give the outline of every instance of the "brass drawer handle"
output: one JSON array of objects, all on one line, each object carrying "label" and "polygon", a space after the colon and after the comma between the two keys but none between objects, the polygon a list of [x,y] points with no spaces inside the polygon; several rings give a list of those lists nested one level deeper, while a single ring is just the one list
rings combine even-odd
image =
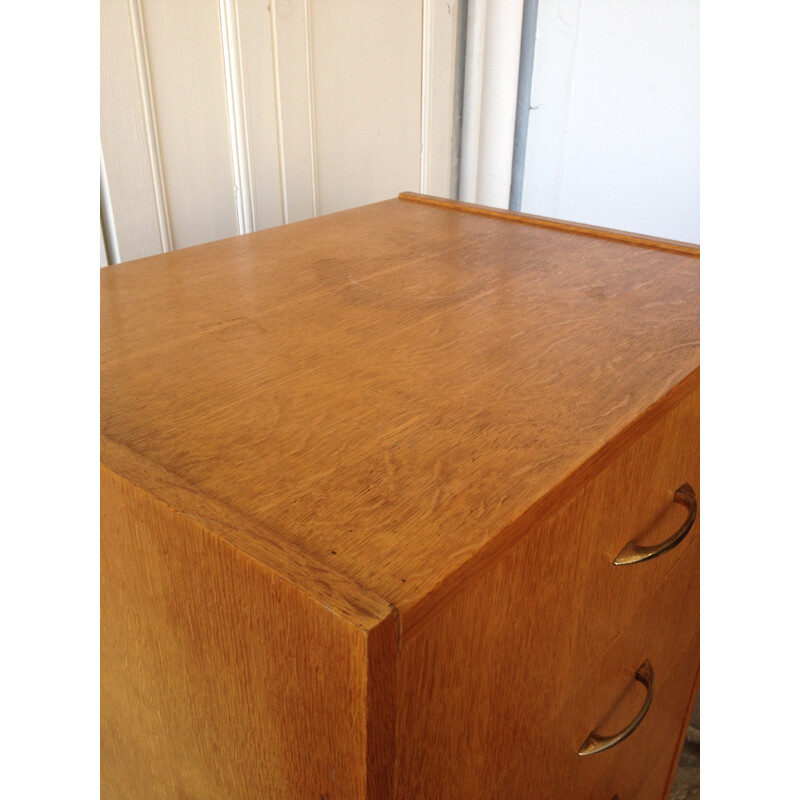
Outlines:
[{"label": "brass drawer handle", "polygon": [[603,736],[593,731],[587,738],[578,751],[578,755],[588,755],[601,752],[617,745],[633,733],[643,720],[649,709],[653,699],[654,689],[653,669],[649,660],[645,660],[638,669],[635,676],[636,680],[644,685],[647,691],[647,695],[643,706],[631,723],[620,732],[611,736]]},{"label": "brass drawer handle", "polygon": [[689,512],[686,520],[680,528],[668,539],[656,545],[645,547],[640,546],[630,541],[620,552],[614,560],[614,565],[625,565],[638,563],[652,559],[665,553],[677,546],[687,535],[695,522],[697,511],[697,501],[693,488],[686,482],[675,491],[673,501],[682,505],[687,508]]}]

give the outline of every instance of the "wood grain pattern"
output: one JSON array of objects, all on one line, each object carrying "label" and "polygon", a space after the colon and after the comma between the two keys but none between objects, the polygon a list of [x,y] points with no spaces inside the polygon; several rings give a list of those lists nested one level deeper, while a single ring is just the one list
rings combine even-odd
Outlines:
[{"label": "wood grain pattern", "polygon": [[399,615],[395,612],[369,632],[367,647],[367,741],[366,773],[367,799],[394,798],[395,774],[397,699],[397,677],[398,667]]},{"label": "wood grain pattern", "polygon": [[106,269],[102,277],[103,313],[102,427],[105,435],[191,484],[197,491],[287,540],[403,611],[429,595],[450,575],[598,452],[667,393],[696,372],[698,363],[697,262],[683,255],[396,200]]},{"label": "wood grain pattern", "polygon": [[[668,766],[667,770],[668,778],[665,785],[661,786],[661,794],[653,790],[654,795],[662,800],[667,800],[668,796],[675,781],[676,774],[695,706],[698,699],[700,679],[700,668],[698,664],[691,691],[689,695],[690,699],[688,704],[684,710],[683,718],[679,729],[680,733],[673,748],[672,754],[665,754],[664,759]],[[655,787],[656,781],[651,777],[645,782],[645,786],[652,782]],[[698,654],[695,660],[700,660]]]},{"label": "wood grain pattern", "polygon": [[[693,391],[671,412],[629,443],[613,462],[544,520],[521,527],[516,533],[520,543],[504,549],[488,546],[449,579],[447,591],[439,590],[431,602],[422,602],[403,617],[403,643],[409,643],[465,590],[474,593],[477,586],[491,580],[488,575],[503,558],[519,560],[514,589],[506,576],[508,599],[517,593],[526,598],[532,587],[553,583],[551,591],[561,598],[556,605],[563,618],[571,620],[572,630],[573,661],[580,663],[600,645],[618,635],[643,599],[673,569],[681,551],[699,536],[699,517],[679,549],[638,565],[614,567],[613,558],[630,539],[647,546],[667,539],[684,522],[686,510],[672,501],[675,488],[688,481],[699,493],[699,391]],[[550,640],[547,632],[542,632],[542,638]]]},{"label": "wood grain pattern", "polygon": [[360,630],[369,631],[394,613],[392,607],[383,600],[334,570],[282,540],[276,533],[255,525],[247,518],[234,514],[230,510],[197,492],[193,487],[115,442],[101,436],[101,457],[104,465],[117,474],[126,476],[133,484],[147,492],[149,496],[197,521],[207,530],[257,561],[313,599],[323,608],[341,617]]},{"label": "wood grain pattern", "polygon": [[104,468],[102,472],[102,635],[103,795],[109,798],[189,798],[201,800],[304,797],[349,800],[366,796],[367,634],[321,608],[307,596],[189,518],[174,511]]},{"label": "wood grain pattern", "polygon": [[[617,700],[614,692],[627,681],[644,658],[656,655],[662,679],[684,664],[682,643],[698,628],[696,600],[687,588],[697,583],[698,530],[673,551],[653,561],[629,567],[613,567],[611,561],[637,528],[643,540],[658,541],[675,526],[672,492],[683,480],[698,481],[698,397],[694,393],[655,426],[555,515],[536,528],[492,566],[470,580],[433,619],[409,634],[404,625],[398,708],[398,796],[418,796],[424,790],[438,797],[563,797],[564,775],[582,776],[571,797],[593,796],[604,774],[605,754],[587,758],[589,767],[569,763],[583,740]],[[602,673],[603,653],[629,639],[632,643],[619,663]],[[570,707],[578,675],[595,682]],[[612,727],[627,715],[630,720],[638,709],[625,705],[609,723]],[[682,711],[690,685],[673,697]],[[522,754],[529,738],[531,756],[521,759]],[[682,720],[667,728],[671,736]],[[642,646],[655,648],[640,657]],[[643,699],[632,691],[633,705]]]},{"label": "wood grain pattern", "polygon": [[[655,800],[674,764],[675,745],[696,680],[698,523],[680,546],[652,562],[620,568],[610,562],[629,540],[649,545],[667,538],[686,517],[672,493],[686,481],[699,493],[699,373],[696,254],[674,246],[442,203],[399,199],[105,269],[102,275],[103,786],[108,798],[364,798],[638,797]],[[615,727],[634,714],[642,698],[630,677],[645,656],[653,661],[659,686],[651,712],[631,742],[594,758],[578,759],[577,746],[595,725]]]},{"label": "wood grain pattern", "polygon": [[647,800],[660,800],[668,793],[674,755],[681,748],[694,698],[699,661],[699,542],[695,541],[688,548],[679,566],[637,612],[630,625],[603,657],[592,663],[592,674],[576,692],[560,713],[566,738],[576,750],[590,730],[599,725],[606,733],[620,730],[636,713],[643,703],[643,689],[631,679],[637,667],[646,657],[654,666],[655,693],[651,709],[637,730],[619,746],[596,756],[578,758],[579,770],[595,758],[605,770],[607,785],[621,796]]},{"label": "wood grain pattern", "polygon": [[[654,544],[667,538],[683,521],[683,514],[672,501],[674,490],[684,479],[696,486],[699,480],[699,439],[669,456],[670,436],[679,434],[696,436],[699,425],[699,371],[695,371],[532,505],[524,514],[449,575],[430,593],[405,611],[403,618],[404,640],[409,640],[474,579],[483,574],[519,541],[543,524],[543,530],[560,526],[576,535],[569,552],[576,552],[575,545],[588,546],[595,559],[594,564],[601,567],[609,579],[621,580],[625,574],[611,568],[611,561],[627,540],[617,547],[616,543],[628,535],[641,544]],[[607,528],[605,534],[593,541],[587,534],[596,534],[602,521],[612,524],[619,520],[623,509],[636,509],[639,526],[636,530],[627,521],[616,530]],[[655,576],[658,581],[666,561],[647,563],[641,572],[627,576],[627,581],[638,585]],[[608,586],[594,578],[589,583],[600,596]],[[640,474],[635,480],[631,478],[637,467],[647,476],[644,484]],[[609,470],[601,480],[591,481],[601,470]],[[617,606],[623,610],[627,605],[617,597]],[[677,413],[672,410],[682,403],[683,410]],[[639,508],[636,502],[645,502],[644,508]],[[557,558],[559,553],[554,550],[550,557]],[[690,536],[697,536],[698,525]]]},{"label": "wood grain pattern", "polygon": [[497,219],[501,219],[584,235],[610,239],[657,248],[699,257],[699,247],[696,245],[663,238],[631,233],[582,223],[577,223],[520,212],[490,207],[479,204],[453,200],[412,192],[400,192],[399,199],[422,203],[442,208],[448,208],[468,213],[472,213]]}]

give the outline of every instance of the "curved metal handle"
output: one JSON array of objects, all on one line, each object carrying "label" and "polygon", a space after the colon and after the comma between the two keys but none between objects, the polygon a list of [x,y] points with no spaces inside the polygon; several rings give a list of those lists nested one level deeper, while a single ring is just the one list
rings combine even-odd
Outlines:
[{"label": "curved metal handle", "polygon": [[647,696],[641,709],[630,724],[612,736],[602,736],[594,731],[588,735],[578,751],[578,756],[589,756],[595,753],[600,753],[618,744],[629,737],[639,726],[647,713],[650,709],[650,705],[653,701],[653,694],[655,690],[653,680],[653,667],[646,658],[643,663],[636,671],[636,678],[647,690]]},{"label": "curved metal handle", "polygon": [[617,745],[633,733],[643,720],[651,705],[654,693],[654,682],[653,669],[648,659],[636,671],[635,679],[644,685],[647,691],[647,695],[643,706],[631,723],[620,732],[611,736],[602,736],[593,731],[579,748],[578,755],[588,755],[601,752]]},{"label": "curved metal handle", "polygon": [[677,546],[687,535],[695,522],[697,511],[697,501],[693,488],[686,482],[675,491],[673,501],[687,508],[689,512],[686,520],[674,535],[659,544],[648,547],[643,547],[630,542],[623,548],[614,560],[614,565],[625,565],[638,563],[652,559],[665,553]]}]

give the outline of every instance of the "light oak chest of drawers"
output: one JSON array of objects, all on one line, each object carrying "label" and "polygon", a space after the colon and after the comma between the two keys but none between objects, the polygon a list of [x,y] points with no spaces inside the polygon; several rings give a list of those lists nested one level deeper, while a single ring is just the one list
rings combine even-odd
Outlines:
[{"label": "light oak chest of drawers", "polygon": [[[698,254],[695,248],[406,194],[391,201],[105,269],[102,273],[102,703],[102,785],[105,799],[445,800],[451,798],[645,800],[666,797],[697,686],[699,657],[699,385]],[[619,566],[614,560],[638,548],[655,556]],[[629,734],[605,750],[605,736]]]}]

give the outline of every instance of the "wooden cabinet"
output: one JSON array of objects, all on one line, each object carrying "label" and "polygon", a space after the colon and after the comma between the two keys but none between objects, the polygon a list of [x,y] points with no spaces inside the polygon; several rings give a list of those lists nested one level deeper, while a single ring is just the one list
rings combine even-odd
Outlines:
[{"label": "wooden cabinet", "polygon": [[[406,194],[395,200],[108,268],[102,272],[102,781],[105,798],[384,800],[665,798],[696,692],[699,657],[699,394],[698,253],[694,247]],[[603,736],[625,731],[647,703],[647,712],[628,737],[602,753],[577,754],[591,732]],[[614,565],[627,544],[658,547],[679,532],[679,544],[641,563]]]}]

